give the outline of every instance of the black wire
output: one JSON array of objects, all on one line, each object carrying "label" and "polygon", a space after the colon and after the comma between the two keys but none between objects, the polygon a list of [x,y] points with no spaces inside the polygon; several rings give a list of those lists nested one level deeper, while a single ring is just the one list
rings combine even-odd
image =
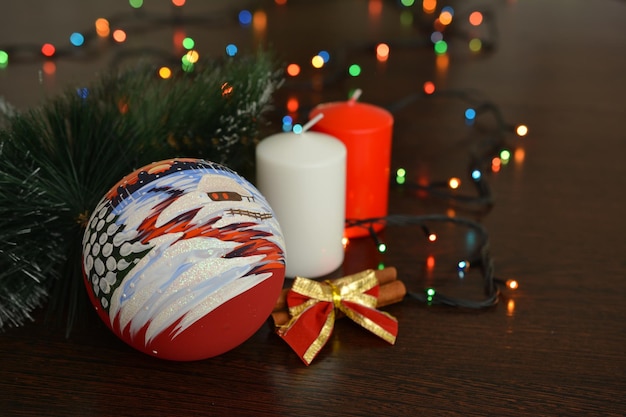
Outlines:
[{"label": "black wire", "polygon": [[381,217],[362,219],[346,219],[346,227],[361,227],[366,229],[370,232],[370,236],[375,237],[373,224],[384,224],[391,227],[396,226],[402,227],[411,225],[424,226],[430,223],[448,223],[458,226],[466,227],[476,233],[477,241],[475,253],[471,256],[470,265],[480,268],[482,276],[482,281],[485,298],[477,301],[468,299],[451,297],[434,290],[434,293],[428,293],[434,289],[426,288],[422,293],[407,292],[406,298],[411,299],[430,305],[442,305],[476,310],[489,308],[494,306],[499,302],[500,294],[499,285],[504,282],[494,276],[493,262],[489,252],[489,240],[487,231],[480,223],[463,217],[453,217],[442,215],[406,215],[397,214]]}]

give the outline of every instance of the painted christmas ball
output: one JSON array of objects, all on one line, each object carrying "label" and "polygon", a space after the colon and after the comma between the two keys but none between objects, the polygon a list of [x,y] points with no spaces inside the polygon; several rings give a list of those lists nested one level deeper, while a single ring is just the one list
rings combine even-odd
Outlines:
[{"label": "painted christmas ball", "polygon": [[270,315],[282,289],[285,269],[283,237],[278,223],[267,201],[254,186],[233,171],[219,164],[199,159],[173,159],[154,163],[137,170],[124,178],[103,197],[91,216],[82,241],[84,279],[90,299],[100,317],[117,336],[138,350],[161,358],[184,361],[204,359],[221,354],[241,344],[259,329]]}]

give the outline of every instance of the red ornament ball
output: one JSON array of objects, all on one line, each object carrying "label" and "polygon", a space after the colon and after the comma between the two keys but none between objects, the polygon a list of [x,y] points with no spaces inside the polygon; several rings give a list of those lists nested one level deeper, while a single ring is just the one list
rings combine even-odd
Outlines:
[{"label": "red ornament ball", "polygon": [[137,170],[124,178],[103,197],[92,214],[83,237],[83,269],[86,287],[92,303],[100,317],[115,334],[131,346],[150,355],[171,360],[186,361],[204,359],[221,354],[241,344],[259,329],[270,315],[283,286],[285,269],[284,241],[280,227],[267,201],[254,186],[233,171],[219,164],[199,159],[173,159],[154,163]]}]

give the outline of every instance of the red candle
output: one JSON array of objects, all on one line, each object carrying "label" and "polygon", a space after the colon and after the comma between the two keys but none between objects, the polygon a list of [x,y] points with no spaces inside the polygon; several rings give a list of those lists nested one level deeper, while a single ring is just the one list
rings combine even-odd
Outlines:
[{"label": "red candle", "polygon": [[[346,206],[345,219],[362,219],[376,217],[383,217],[387,215],[393,117],[388,111],[374,105],[357,102],[360,89],[348,101],[326,103],[316,106],[309,115],[311,119],[321,112],[325,116],[310,129],[316,131],[326,133],[339,139],[345,144],[347,151]],[[357,237],[369,235],[368,229],[361,227],[347,227],[344,232],[346,237]],[[384,227],[381,222],[373,226],[376,232]]]}]

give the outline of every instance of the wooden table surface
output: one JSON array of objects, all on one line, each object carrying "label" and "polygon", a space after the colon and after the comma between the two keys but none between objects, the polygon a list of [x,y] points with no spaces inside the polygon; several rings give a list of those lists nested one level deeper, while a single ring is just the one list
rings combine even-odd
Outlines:
[{"label": "wooden table surface", "polygon": [[[463,100],[424,97],[399,105],[405,99],[421,93],[424,82],[433,81],[439,91],[471,92],[496,104],[508,123],[526,123],[530,133],[522,139],[507,133],[506,142],[515,156],[499,172],[484,172],[495,201],[490,211],[478,213],[441,198],[393,189],[390,195],[390,214],[443,214],[480,220],[489,233],[497,277],[518,279],[519,290],[504,291],[499,304],[482,312],[427,305],[408,299],[384,309],[399,320],[398,342],[392,347],[345,319],[337,322],[330,342],[308,368],[272,331],[269,322],[240,346],[220,356],[197,362],[168,362],[139,353],[113,336],[90,311],[87,326],[74,331],[69,338],[40,318],[19,328],[7,328],[0,336],[0,416],[114,416],[217,415],[222,416],[407,415],[522,415],[597,416],[626,414],[626,162],[626,2],[613,0],[452,1],[458,20],[475,8],[486,11],[482,32],[493,48],[481,54],[470,53],[462,32],[450,37],[448,56],[437,59],[426,37],[421,2],[407,9],[394,1],[358,0],[309,2],[290,0],[282,7],[269,0],[254,2],[188,2],[189,15],[242,8],[265,11],[266,29],[241,28],[235,21],[220,19],[213,27],[193,28],[209,54],[234,41],[243,51],[262,44],[271,46],[287,62],[301,63],[303,74],[287,81],[275,97],[276,112],[272,129],[280,130],[279,118],[289,97],[299,99],[301,119],[317,103],[345,98],[354,87],[363,89],[362,101],[395,109],[392,168],[404,167],[410,179],[461,177],[461,192],[473,192],[467,184],[469,150],[486,136],[463,122]],[[465,240],[443,235],[436,244],[430,246],[415,227],[388,227],[380,235],[389,250],[380,255],[369,238],[349,242],[344,265],[334,276],[380,265],[393,265],[411,292],[435,283],[464,296],[476,293],[455,283],[454,261],[463,255]],[[95,18],[130,9],[127,2],[32,1],[1,3],[0,43],[62,41],[74,27],[88,27]],[[0,95],[19,108],[26,108],[66,84],[83,82],[111,63],[109,50],[86,61],[58,58],[55,76],[41,75],[42,60],[14,63],[0,70]],[[311,70],[308,60],[323,48],[332,53],[328,69]],[[171,37],[171,27],[141,34],[139,46]],[[378,63],[371,47],[385,41],[392,47],[387,63]],[[344,76],[346,67],[359,62],[363,73],[358,77]],[[144,6],[161,13],[170,13],[166,0]]]}]

